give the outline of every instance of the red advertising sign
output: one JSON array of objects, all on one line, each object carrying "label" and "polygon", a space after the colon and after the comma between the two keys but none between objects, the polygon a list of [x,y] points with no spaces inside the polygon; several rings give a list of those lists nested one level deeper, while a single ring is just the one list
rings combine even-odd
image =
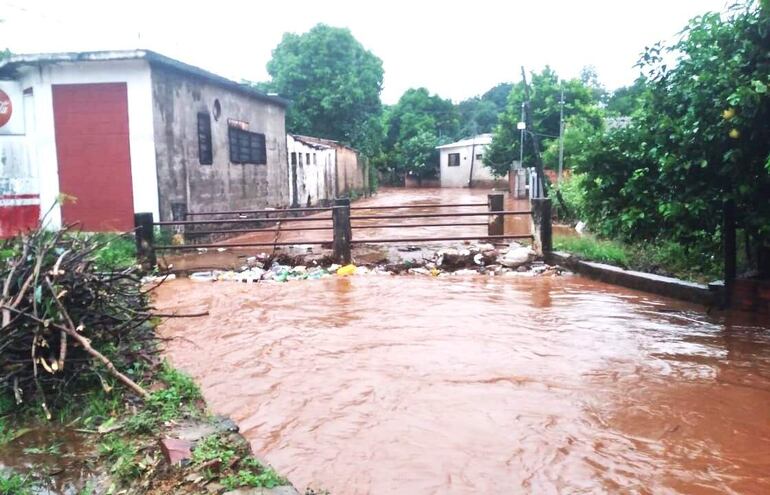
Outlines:
[{"label": "red advertising sign", "polygon": [[0,128],[7,124],[10,120],[12,115],[12,102],[9,96],[2,90],[0,90]]}]

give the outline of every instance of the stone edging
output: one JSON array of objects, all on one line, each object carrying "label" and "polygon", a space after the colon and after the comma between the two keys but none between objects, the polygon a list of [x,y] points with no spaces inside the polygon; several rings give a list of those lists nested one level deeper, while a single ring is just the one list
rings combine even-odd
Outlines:
[{"label": "stone edging", "polygon": [[648,273],[629,270],[610,265],[582,260],[575,256],[565,252],[551,252],[546,254],[545,259],[547,263],[560,265],[572,271],[604,282],[651,293],[708,306],[712,306],[718,303],[722,297],[718,291],[712,290],[706,285]]}]

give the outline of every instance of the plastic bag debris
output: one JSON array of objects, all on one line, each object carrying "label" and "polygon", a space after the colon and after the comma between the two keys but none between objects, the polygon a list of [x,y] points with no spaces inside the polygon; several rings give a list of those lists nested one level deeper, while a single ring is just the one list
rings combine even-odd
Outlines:
[{"label": "plastic bag debris", "polygon": [[216,280],[216,274],[212,271],[206,271],[204,272],[196,272],[190,275],[190,280],[198,282],[211,282]]},{"label": "plastic bag debris", "polygon": [[338,276],[347,276],[352,275],[356,273],[356,266],[352,264],[348,264],[339,268],[335,271]]}]

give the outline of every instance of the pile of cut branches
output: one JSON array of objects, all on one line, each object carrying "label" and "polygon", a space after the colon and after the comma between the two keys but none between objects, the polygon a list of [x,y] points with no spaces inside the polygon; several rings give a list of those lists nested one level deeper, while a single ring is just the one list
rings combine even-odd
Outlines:
[{"label": "pile of cut branches", "polygon": [[121,371],[141,358],[141,340],[147,336],[146,323],[152,316],[146,294],[142,292],[139,277],[134,268],[107,271],[95,264],[95,258],[104,243],[65,227],[57,231],[39,229],[6,241],[0,247],[0,394],[12,393],[18,404],[34,400],[40,404],[50,417],[48,404],[77,383],[92,382],[109,388],[107,375],[111,375],[137,394],[146,398],[147,392]]}]

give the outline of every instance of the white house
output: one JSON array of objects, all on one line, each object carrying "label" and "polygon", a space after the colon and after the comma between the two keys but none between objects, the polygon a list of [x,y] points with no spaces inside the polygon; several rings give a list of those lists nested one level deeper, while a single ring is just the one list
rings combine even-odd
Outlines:
[{"label": "white house", "polygon": [[505,184],[505,179],[496,179],[489,169],[482,164],[487,147],[492,141],[492,134],[481,134],[476,136],[436,147],[440,153],[440,181],[441,187],[453,188],[468,187],[492,187]]}]

